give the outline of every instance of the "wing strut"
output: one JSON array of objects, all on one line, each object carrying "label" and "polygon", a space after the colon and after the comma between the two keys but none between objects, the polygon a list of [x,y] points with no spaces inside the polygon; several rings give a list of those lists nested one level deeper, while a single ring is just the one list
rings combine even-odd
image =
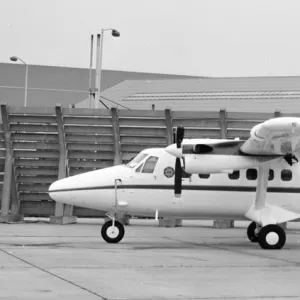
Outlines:
[{"label": "wing strut", "polygon": [[258,180],[257,184],[255,201],[253,205],[249,209],[245,215],[245,217],[255,222],[263,227],[270,224],[278,224],[294,220],[299,218],[300,214],[295,213],[282,208],[278,206],[267,204],[266,200],[267,192],[268,181],[269,171],[269,165],[260,165],[258,171]]},{"label": "wing strut", "polygon": [[258,178],[256,192],[255,205],[255,209],[260,209],[266,206],[266,198],[268,182],[269,171],[269,167],[268,166],[260,165],[258,169]]}]

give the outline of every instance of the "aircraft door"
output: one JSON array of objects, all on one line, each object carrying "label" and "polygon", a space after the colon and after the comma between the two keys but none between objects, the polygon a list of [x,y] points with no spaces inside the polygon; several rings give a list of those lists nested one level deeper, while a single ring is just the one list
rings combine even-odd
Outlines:
[{"label": "aircraft door", "polygon": [[[136,214],[154,215],[152,204],[156,207],[155,202],[158,199],[152,197],[151,188],[157,184],[157,179],[155,171],[156,166],[158,161],[158,157],[154,156],[149,156],[144,160],[136,167],[129,180],[129,186],[131,187],[125,190],[126,196],[128,198],[128,202],[134,207]],[[151,206],[146,206],[144,200],[149,199],[149,195],[151,199]]]}]

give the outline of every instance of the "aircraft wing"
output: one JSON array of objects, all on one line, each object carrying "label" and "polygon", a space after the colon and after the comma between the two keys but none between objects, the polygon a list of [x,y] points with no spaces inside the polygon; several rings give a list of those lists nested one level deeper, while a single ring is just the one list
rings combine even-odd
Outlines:
[{"label": "aircraft wing", "polygon": [[276,118],[268,120],[253,127],[251,131],[251,135],[249,139],[242,145],[240,149],[243,153],[251,155],[285,155],[290,153],[294,153],[300,150],[300,118],[292,117],[283,117],[281,118]]}]

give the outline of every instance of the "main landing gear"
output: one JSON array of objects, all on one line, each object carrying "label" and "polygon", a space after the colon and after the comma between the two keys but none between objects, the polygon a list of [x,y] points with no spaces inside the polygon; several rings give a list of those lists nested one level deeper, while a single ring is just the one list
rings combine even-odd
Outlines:
[{"label": "main landing gear", "polygon": [[263,227],[261,227],[257,226],[255,222],[252,222],[248,227],[247,231],[247,235],[250,241],[253,242],[258,242],[262,249],[280,249],[285,245],[286,239],[286,235],[284,229],[278,225],[270,224]]},{"label": "main landing gear", "polygon": [[266,198],[269,173],[269,164],[261,164],[258,169],[258,176],[255,201],[245,215],[246,218],[253,221],[249,226],[247,230],[247,235],[250,241],[258,243],[262,249],[281,249],[285,245],[286,239],[286,235],[284,229],[278,225],[269,223],[279,223],[278,216],[280,216],[280,221],[285,222],[293,220],[297,218],[298,214],[289,211],[277,206],[268,204],[266,202]]},{"label": "main landing gear", "polygon": [[251,222],[247,229],[247,235],[249,240],[254,243],[258,242],[258,231],[259,233],[257,226],[255,222]]}]

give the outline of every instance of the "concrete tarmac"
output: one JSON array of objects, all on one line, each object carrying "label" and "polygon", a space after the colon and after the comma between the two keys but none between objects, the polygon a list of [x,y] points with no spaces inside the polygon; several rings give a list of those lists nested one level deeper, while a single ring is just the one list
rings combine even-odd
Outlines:
[{"label": "concrete tarmac", "polygon": [[79,224],[65,225],[51,225],[45,222],[32,223],[32,218],[29,223],[21,224],[0,224],[0,299],[10,300],[61,299],[65,300],[130,299],[136,300],[189,299],[265,299],[300,299],[300,223],[288,223],[287,242],[283,250],[262,250],[258,244],[251,243],[246,236],[246,227],[250,222],[236,222],[236,229],[212,229],[212,221],[183,221],[183,228],[160,228],[155,220],[131,220],[132,225],[125,227],[126,232],[123,241],[119,244],[107,244],[101,239],[100,230],[104,220],[79,220]]}]

